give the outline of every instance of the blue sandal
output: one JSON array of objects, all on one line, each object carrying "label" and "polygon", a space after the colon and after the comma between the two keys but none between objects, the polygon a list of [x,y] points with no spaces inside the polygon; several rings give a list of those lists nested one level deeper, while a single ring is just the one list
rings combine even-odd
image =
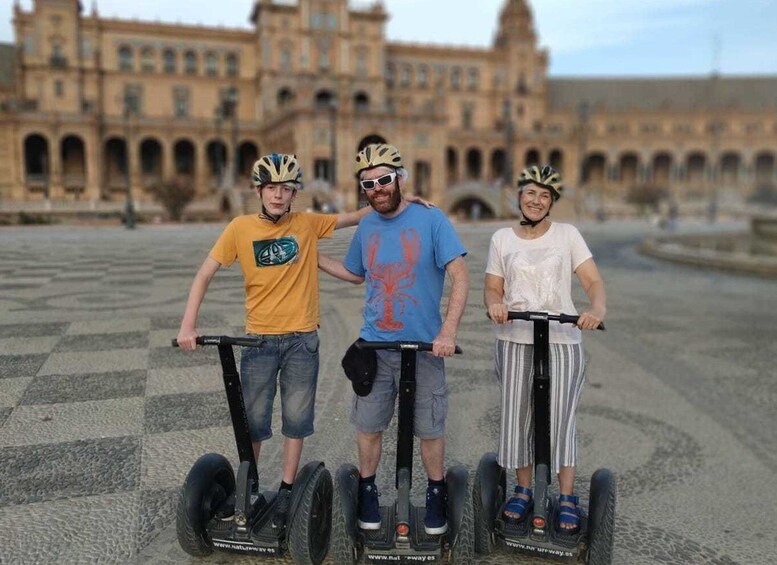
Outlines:
[{"label": "blue sandal", "polygon": [[[526,495],[530,498],[528,500],[514,495],[508,501],[503,512],[503,516],[506,521],[513,523],[517,523],[523,520],[534,507],[533,493],[531,489],[516,485],[514,489],[515,494],[521,494]],[[516,518],[507,515],[508,512],[518,514],[520,515]]]},{"label": "blue sandal", "polygon": [[[574,535],[578,533],[580,529],[580,512],[578,506],[579,496],[561,494],[559,497],[558,520],[557,530],[561,533],[570,535]],[[564,528],[561,524],[567,524],[573,526],[570,528]],[[563,505],[560,503],[572,503],[574,506]]]}]

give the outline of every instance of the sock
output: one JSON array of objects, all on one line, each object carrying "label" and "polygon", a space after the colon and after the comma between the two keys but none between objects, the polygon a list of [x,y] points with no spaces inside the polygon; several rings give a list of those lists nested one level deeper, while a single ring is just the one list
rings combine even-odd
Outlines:
[{"label": "sock", "polygon": [[444,487],[445,485],[445,480],[444,478],[440,480],[432,480],[430,477],[428,480],[428,485],[434,487],[432,486]]},{"label": "sock", "polygon": [[282,481],[280,486],[279,490],[287,490],[291,491],[293,486],[293,484],[285,483],[287,482]]},{"label": "sock", "polygon": [[361,477],[360,475],[359,482],[362,485],[371,484],[375,484],[376,474],[374,474],[368,477]]}]

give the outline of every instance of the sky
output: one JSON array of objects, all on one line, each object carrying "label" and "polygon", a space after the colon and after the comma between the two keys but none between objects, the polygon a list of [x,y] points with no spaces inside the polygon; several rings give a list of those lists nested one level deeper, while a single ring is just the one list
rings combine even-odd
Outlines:
[{"label": "sky", "polygon": [[[714,70],[726,75],[777,74],[777,0],[530,0],[540,46],[548,48],[550,55],[550,74],[556,76],[673,76],[706,75]],[[387,26],[387,38],[394,41],[477,46],[491,46],[503,0],[384,0],[390,19]],[[96,0],[101,16],[152,21],[174,22],[250,29],[248,20],[253,0],[144,0]],[[0,42],[13,42],[11,0],[0,0]],[[85,13],[90,13],[95,0],[82,0]],[[370,5],[372,0],[351,0],[351,6]],[[19,0],[23,9],[30,10],[33,0]]]}]

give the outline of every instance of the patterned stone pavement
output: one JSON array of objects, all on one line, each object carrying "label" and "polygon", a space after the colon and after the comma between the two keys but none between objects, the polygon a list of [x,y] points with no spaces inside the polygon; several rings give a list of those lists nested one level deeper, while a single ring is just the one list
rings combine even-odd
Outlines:
[{"label": "patterned stone pavement", "polygon": [[[168,347],[177,330],[190,280],[220,230],[220,226],[144,226],[137,230],[60,227],[0,229],[0,533],[0,563],[224,563],[248,561],[223,554],[199,561],[182,553],[175,540],[174,515],[177,493],[190,466],[202,452],[215,451],[237,460],[215,350],[207,349],[188,354]],[[616,472],[620,488],[615,557],[619,564],[749,564],[774,562],[777,491],[773,487],[777,465],[777,381],[772,361],[777,355],[777,326],[771,318],[777,307],[774,282],[706,272],[662,263],[636,255],[634,245],[649,228],[642,224],[582,225],[608,285],[610,331],[585,336],[590,370],[578,425],[581,456],[577,489],[587,499],[589,476],[602,465]],[[447,363],[452,391],[447,459],[474,468],[482,453],[494,448],[498,422],[497,389],[491,371],[491,335],[482,308],[482,276],[489,237],[500,224],[458,226],[468,248],[473,285],[459,340],[466,354]],[[322,284],[321,379],[317,402],[317,433],[307,442],[303,459],[323,458],[331,470],[356,459],[348,417],[350,388],[339,370],[339,358],[358,330],[363,289],[323,277]],[[201,332],[239,334],[243,321],[241,278],[237,268],[217,274],[202,310]],[[265,482],[272,489],[277,483],[280,440],[268,441],[259,467]],[[394,449],[387,440],[378,482],[390,497]],[[343,255],[352,232],[346,229],[322,247],[333,255]],[[482,562],[505,563],[513,560],[498,554]],[[418,464],[415,485],[423,484]]]}]

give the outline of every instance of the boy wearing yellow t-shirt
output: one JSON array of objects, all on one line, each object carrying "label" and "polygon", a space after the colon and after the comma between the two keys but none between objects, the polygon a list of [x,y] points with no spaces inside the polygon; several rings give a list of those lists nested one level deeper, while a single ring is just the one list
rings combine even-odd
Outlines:
[{"label": "boy wearing yellow t-shirt", "polygon": [[295,155],[271,154],[262,157],[254,164],[252,181],[262,204],[262,213],[237,217],[226,227],[200,268],[192,284],[177,340],[182,350],[195,350],[197,316],[211,279],[222,265],[229,267],[237,260],[243,273],[246,296],[246,333],[264,341],[261,347],[244,348],[241,359],[241,381],[255,458],[259,457],[262,442],[272,436],[271,420],[276,388],[280,383],[283,445],[283,464],[282,479],[273,520],[273,527],[282,528],[288,516],[291,488],[299,465],[304,438],[313,433],[314,409],[319,363],[319,341],[317,331],[319,323],[318,239],[331,236],[334,229],[356,225],[362,217],[371,212],[369,207],[356,212],[333,215],[290,212],[291,204],[302,185],[302,174]]}]

